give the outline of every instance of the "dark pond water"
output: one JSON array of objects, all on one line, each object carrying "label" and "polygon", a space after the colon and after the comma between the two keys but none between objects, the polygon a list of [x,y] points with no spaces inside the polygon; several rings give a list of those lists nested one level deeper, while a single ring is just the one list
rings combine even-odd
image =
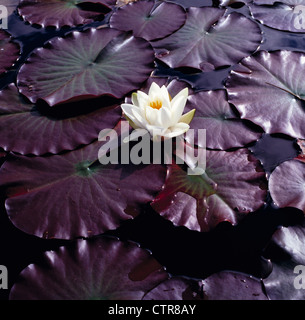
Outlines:
[{"label": "dark pond water", "polygon": [[[273,253],[267,251],[262,259],[262,249],[266,246],[277,227],[281,225],[290,225],[300,221],[302,215],[298,210],[290,208],[278,209],[273,206],[269,196],[269,202],[260,211],[249,214],[238,226],[232,226],[228,223],[221,223],[212,232],[202,233],[191,231],[183,227],[176,227],[148,208],[143,208],[143,213],[135,219],[125,222],[118,230],[108,233],[119,237],[135,241],[152,251],[156,259],[166,266],[168,272],[193,277],[203,278],[214,272],[227,269],[249,273],[257,277],[265,277],[271,270],[271,265],[266,258],[270,258]],[[6,265],[9,271],[9,286],[12,286],[20,271],[30,263],[39,261],[43,251],[55,249],[66,241],[39,239],[22,233],[11,224],[6,215],[3,195],[1,201],[0,224],[0,264]],[[69,30],[39,29],[26,24],[16,15],[12,15],[9,20],[9,30],[22,47],[22,56],[15,69],[10,71],[4,78],[0,79],[0,89],[15,80],[18,68],[34,48],[41,46],[52,37],[64,34]],[[278,165],[284,161],[294,158],[298,153],[295,140],[282,135],[264,135],[260,140],[249,147],[261,161],[268,174]],[[192,70],[173,70],[168,68],[160,63],[155,75],[177,77],[185,80],[193,86],[195,90],[206,90],[223,88],[227,76],[231,68],[224,68],[212,72],[196,73]],[[303,34],[294,34],[278,31],[267,27],[261,26],[264,38],[261,49],[268,50],[275,50],[284,49],[305,51],[305,38]],[[179,0],[185,7],[202,5],[202,0]],[[249,16],[249,12],[246,6],[230,9]],[[0,299],[7,299],[9,291],[1,290]],[[204,5],[211,5],[208,0]]]}]

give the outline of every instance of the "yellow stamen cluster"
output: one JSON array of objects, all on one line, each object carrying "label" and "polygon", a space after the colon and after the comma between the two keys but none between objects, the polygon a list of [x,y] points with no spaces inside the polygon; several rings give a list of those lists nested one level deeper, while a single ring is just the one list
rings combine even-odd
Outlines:
[{"label": "yellow stamen cluster", "polygon": [[151,108],[159,110],[162,106],[162,101],[158,100],[154,100],[156,101],[151,101],[149,105]]}]

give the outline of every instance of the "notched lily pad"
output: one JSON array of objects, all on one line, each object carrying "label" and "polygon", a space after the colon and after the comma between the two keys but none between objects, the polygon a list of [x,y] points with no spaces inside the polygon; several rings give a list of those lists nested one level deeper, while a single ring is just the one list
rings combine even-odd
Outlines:
[{"label": "notched lily pad", "polygon": [[239,60],[255,51],[261,43],[262,37],[260,29],[253,21],[238,13],[234,12],[226,16],[226,10],[213,7],[208,7],[198,8],[192,7],[187,10],[187,18],[183,27],[168,37],[164,39],[152,43],[157,53],[157,58],[164,62],[172,68],[189,67],[201,70],[205,70],[207,64],[215,68],[233,64],[238,62]]},{"label": "notched lily pad", "polygon": [[[203,300],[202,287],[202,281],[200,280],[187,279],[182,277],[174,277],[163,282],[155,288],[153,289],[144,296],[143,300]],[[192,309],[187,309],[190,315]]]},{"label": "notched lily pad", "polygon": [[67,26],[71,27],[80,25],[90,23],[99,18],[106,12],[109,11],[109,7],[115,4],[115,0],[21,0],[18,9],[19,14],[21,15],[23,19],[31,24],[36,24],[43,27],[54,26],[57,28]]},{"label": "notched lily pad", "polygon": [[165,166],[158,165],[118,165],[112,164],[102,165],[98,160],[100,148],[105,144],[98,141],[82,148],[60,155],[55,155],[48,157],[37,157],[33,158],[21,156],[13,156],[5,162],[0,171],[1,186],[5,188],[7,196],[5,204],[8,215],[15,226],[25,232],[39,237],[67,239],[83,236],[92,236],[118,227],[122,221],[132,218],[138,214],[142,205],[153,200],[156,195],[163,186],[166,174]]},{"label": "notched lily pad", "polygon": [[260,280],[249,275],[236,272],[223,271],[212,275],[203,281],[203,289],[205,300],[268,300],[267,296],[264,293],[262,284],[261,280]]},{"label": "notched lily pad", "polygon": [[7,31],[1,30],[0,31],[0,74],[1,74],[5,72],[16,62],[19,57],[20,53],[20,47],[17,43],[13,41],[10,35]]},{"label": "notched lily pad", "polygon": [[21,272],[19,280],[14,285],[10,293],[10,300],[140,300],[146,292],[168,278],[167,273],[147,251],[134,244],[121,242],[115,239],[103,237],[92,240],[79,240],[73,244],[61,248],[57,251],[49,251],[44,254],[44,264],[32,264],[27,267]]},{"label": "notched lily pad", "polygon": [[[214,90],[212,91],[202,91],[191,94],[186,105],[186,112],[195,108],[196,110],[195,115],[190,125],[190,128],[195,130],[193,138],[190,136],[187,140],[190,144],[196,143],[201,147],[206,147],[212,149],[226,150],[232,148],[239,147],[243,147],[251,142],[258,140],[262,136],[258,129],[253,129],[245,122],[244,122],[237,116],[232,108],[227,101],[225,90]],[[201,141],[198,138],[198,129],[206,129],[206,141]]]},{"label": "notched lily pad", "polygon": [[148,77],[153,69],[154,53],[149,43],[144,39],[136,38],[130,34],[109,28],[97,29],[91,28],[83,32],[74,31],[64,38],[55,38],[49,41],[45,47],[36,49],[27,61],[21,68],[18,77],[18,88],[32,103],[36,103],[38,99],[42,99],[52,106],[60,103],[96,97],[103,95],[108,95],[120,98],[129,92],[139,88]]},{"label": "notched lily pad", "polygon": [[304,108],[305,86],[303,81],[305,54],[303,53],[283,50],[273,52],[261,51],[254,55],[243,59],[239,65],[232,71],[226,85],[230,102],[235,105],[243,119],[247,119],[262,127],[266,133],[281,133],[298,138],[305,138],[305,129],[303,123],[300,119],[304,118]]},{"label": "notched lily pad", "polygon": [[305,199],[304,195],[305,189],[305,163],[296,159],[284,162],[275,168],[271,174],[269,180],[269,187],[271,196],[276,205],[280,207],[292,206],[302,210],[305,212]]},{"label": "notched lily pad", "polygon": [[272,300],[305,300],[305,294],[304,288],[305,256],[304,244],[305,236],[305,230],[303,226],[294,226],[286,228],[283,227],[276,232],[273,237],[273,246],[275,246],[279,249],[280,255],[272,262],[273,266],[272,272],[269,277],[263,280],[268,297]]},{"label": "notched lily pad", "polygon": [[[223,272],[216,273],[203,280],[186,279],[181,277],[172,278],[162,283],[144,296],[144,300],[269,300],[264,293],[261,281],[248,275],[236,272],[222,271]],[[191,314],[190,310],[187,311]]]},{"label": "notched lily pad", "polygon": [[234,5],[232,6],[239,4],[243,4],[247,3],[246,4],[252,1],[253,0],[219,0],[219,5],[222,6],[229,6]]},{"label": "notched lily pad", "polygon": [[305,11],[301,8],[305,6],[305,0],[283,0],[279,1],[273,0],[254,0],[253,3],[248,4],[253,17],[265,25],[279,30],[283,30],[293,32],[305,32],[304,15]]},{"label": "notched lily pad", "polygon": [[[42,155],[48,153],[57,153],[66,150],[71,150],[82,145],[87,144],[98,138],[99,132],[104,129],[112,129],[119,121],[121,117],[121,108],[115,100],[111,99],[108,103],[106,99],[84,101],[83,105],[82,103],[65,106],[65,110],[70,109],[67,117],[63,112],[57,112],[56,108],[43,107],[39,107],[26,101],[18,92],[15,84],[11,84],[0,92],[0,146],[7,151],[13,151],[22,154],[29,154]],[[77,109],[83,110],[79,115]],[[98,104],[101,107],[97,108]]]},{"label": "notched lily pad", "polygon": [[185,11],[181,6],[164,2],[156,5],[154,1],[149,1],[141,1],[133,2],[121,8],[112,14],[110,21],[110,26],[117,29],[125,31],[132,31],[135,36],[143,38],[147,40],[153,40],[167,36],[179,29],[184,23],[186,19],[186,15]]},{"label": "notched lily pad", "polygon": [[212,229],[220,222],[228,220],[235,225],[243,215],[256,210],[263,205],[266,197],[266,178],[260,163],[245,148],[231,152],[206,150],[206,169],[204,175],[189,175],[179,166],[175,164],[169,167],[167,178],[164,189],[161,191],[152,204],[153,208],[165,218],[170,220],[176,225],[185,226],[192,230],[205,231]]}]

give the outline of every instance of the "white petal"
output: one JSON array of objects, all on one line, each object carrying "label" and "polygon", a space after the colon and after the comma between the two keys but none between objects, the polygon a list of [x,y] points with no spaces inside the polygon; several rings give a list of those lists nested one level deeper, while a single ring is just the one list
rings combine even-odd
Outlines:
[{"label": "white petal", "polygon": [[159,110],[158,111],[158,121],[155,123],[159,126],[166,129],[167,128],[171,125],[172,114],[171,113],[170,109],[164,106]]},{"label": "white petal", "polygon": [[176,102],[175,101],[181,97],[183,97],[187,98],[188,96],[188,88],[185,88],[183,89],[173,98],[171,102],[172,104]]},{"label": "white petal", "polygon": [[159,138],[164,135],[162,134],[164,130],[162,130],[164,129],[156,126],[148,125],[147,125],[146,129],[148,130],[153,140],[153,141],[157,141],[161,139]]},{"label": "white petal", "polygon": [[190,127],[189,125],[185,123],[180,122],[176,124],[176,125],[169,128],[171,131],[184,130],[185,130],[185,133]]},{"label": "white petal", "polygon": [[169,128],[172,131],[170,132],[165,134],[164,137],[171,138],[178,136],[184,133],[189,130],[189,125],[188,125],[184,123],[178,123],[176,126]]},{"label": "white petal", "polygon": [[140,123],[136,120],[132,111],[132,110],[135,106],[128,104],[122,104],[121,107],[123,111],[124,115],[124,116],[129,123],[129,124],[132,128],[137,129],[139,127]]},{"label": "white petal", "polygon": [[157,123],[158,116],[159,112],[159,110],[152,108],[148,106],[148,107],[145,108],[145,116],[148,123],[152,125],[156,125]]},{"label": "white petal", "polygon": [[160,97],[161,95],[161,90],[159,86],[154,82],[153,82],[150,87],[149,92],[148,94],[150,99],[153,100],[157,97]]},{"label": "white petal", "polygon": [[163,85],[161,88],[161,99],[163,103],[164,106],[166,107],[170,107],[171,103],[170,102],[170,98],[167,88]]},{"label": "white petal", "polygon": [[171,124],[174,125],[178,122],[182,115],[186,104],[187,98],[187,97],[181,95],[176,99],[171,101],[171,109],[172,119]]},{"label": "white petal", "polygon": [[134,121],[134,116],[132,110],[132,109],[136,107],[135,106],[130,104],[122,104],[121,107],[125,115],[133,121]]},{"label": "white petal", "polygon": [[134,119],[134,123],[139,127],[142,128],[146,128],[147,122],[145,118],[143,117],[142,116],[138,107],[134,107],[132,110],[132,114],[133,114],[135,121]]},{"label": "white petal", "polygon": [[137,95],[138,105],[140,108],[143,108],[147,106],[148,104],[149,106],[149,98],[147,94],[141,91],[137,91]]}]

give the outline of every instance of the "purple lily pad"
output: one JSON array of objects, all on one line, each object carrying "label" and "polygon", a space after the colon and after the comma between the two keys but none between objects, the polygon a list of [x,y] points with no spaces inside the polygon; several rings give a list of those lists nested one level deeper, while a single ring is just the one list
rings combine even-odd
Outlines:
[{"label": "purple lily pad", "polygon": [[272,262],[273,266],[273,269],[271,273],[267,278],[263,280],[268,297],[272,300],[304,300],[305,298],[304,284],[305,252],[304,248],[305,234],[305,229],[301,226],[293,226],[295,227],[282,228],[276,231],[272,239],[274,244],[281,249],[284,254],[282,258],[278,258]]},{"label": "purple lily pad", "polygon": [[242,216],[261,207],[266,199],[266,178],[260,163],[245,148],[232,152],[207,150],[206,157],[206,172],[202,175],[189,175],[179,165],[170,165],[164,189],[161,191],[152,204],[153,208],[164,217],[172,222],[176,225],[185,226],[192,230],[205,231],[212,229],[219,223],[223,221],[229,221],[233,224],[236,224]]},{"label": "purple lily pad", "polygon": [[[206,147],[212,149],[217,149],[224,150],[236,147],[243,147],[251,142],[258,140],[261,136],[260,132],[253,130],[242,121],[236,115],[227,101],[225,90],[215,90],[211,91],[201,91],[190,95],[187,102],[185,112],[194,109],[196,109],[195,115],[190,125],[190,129],[195,129],[194,139],[200,147]],[[198,129],[206,129],[206,145],[198,140]],[[186,140],[193,145],[194,142],[191,137]]]},{"label": "purple lily pad", "polygon": [[18,77],[18,85],[20,92],[26,96],[33,104],[39,99],[45,100],[50,106],[65,102],[104,95],[109,95],[120,98],[132,90],[138,89],[149,76],[153,69],[154,53],[149,43],[145,40],[117,30],[108,28],[98,29],[90,28],[83,32],[74,31],[64,38],[55,38],[49,41],[45,47],[36,49],[27,61],[21,68]]},{"label": "purple lily pad", "polygon": [[46,238],[70,239],[75,237],[96,235],[118,227],[122,221],[136,216],[140,211],[140,206],[152,200],[163,186],[166,174],[165,166],[158,165],[117,165],[113,164],[103,165],[97,161],[101,146],[105,144],[98,141],[82,148],[60,155],[55,155],[48,157],[38,157],[32,158],[21,156],[13,156],[5,162],[0,171],[1,185],[6,188],[7,197],[5,204],[8,216],[16,227],[27,233]]},{"label": "purple lily pad", "polygon": [[253,0],[220,0],[219,2],[220,6],[229,6],[236,3],[248,3],[252,1]]},{"label": "purple lily pad", "polygon": [[[121,108],[117,105],[107,105],[91,112],[84,114],[61,118],[51,117],[48,113],[44,114],[34,105],[26,102],[18,92],[15,84],[11,84],[0,92],[0,146],[7,151],[13,151],[22,154],[29,154],[42,155],[48,153],[58,153],[64,150],[71,150],[81,145],[89,143],[98,138],[98,135],[101,130],[109,128],[114,128],[121,118]],[[86,109],[90,108],[90,103],[103,103],[103,101],[90,100],[86,102]],[[75,109],[75,103],[72,107]]]},{"label": "purple lily pad", "polygon": [[261,280],[255,278],[249,275],[244,274],[236,272],[223,271],[212,275],[203,281],[203,289],[205,300],[269,300],[264,293],[262,284]]},{"label": "purple lily pad", "polygon": [[209,65],[211,70],[212,67],[219,67],[236,63],[241,59],[255,51],[261,43],[262,37],[260,29],[253,21],[238,13],[234,12],[226,16],[224,11],[226,10],[212,7],[194,8],[188,8],[186,21],[183,27],[168,37],[152,43],[157,52],[157,58],[164,62],[172,68],[185,67],[190,67],[203,70]]},{"label": "purple lily pad", "polygon": [[162,0],[170,3],[174,3],[184,7],[184,8],[195,7],[212,6],[213,4],[213,0],[204,0],[206,1],[198,0]]},{"label": "purple lily pad", "polygon": [[162,283],[144,296],[144,300],[268,300],[265,294],[264,294],[261,281],[248,275],[234,272],[223,271],[212,275],[205,279],[200,281],[178,277],[170,279]]},{"label": "purple lily pad", "polygon": [[283,0],[279,1],[273,0],[254,0],[253,4],[248,4],[253,17],[263,24],[276,29],[288,31],[293,32],[305,32],[305,25],[302,27],[302,17],[303,13],[299,16],[300,10],[296,10],[298,5],[305,6],[305,0]]},{"label": "purple lily pad", "polygon": [[279,51],[271,52],[261,51],[253,56],[245,58],[236,69],[232,71],[226,85],[230,102],[238,109],[242,118],[247,119],[262,127],[266,133],[283,133],[296,138],[305,138],[305,129],[303,123],[299,120],[304,118],[304,95],[303,74],[305,70],[304,65],[305,54],[291,51]]},{"label": "purple lily pad", "polygon": [[[72,27],[84,24],[90,23],[99,18],[103,12],[105,13],[110,6],[115,4],[115,0],[43,0],[21,0],[18,9],[19,14],[21,15],[23,19],[31,24],[41,25],[42,27],[53,26],[60,28],[66,26]],[[87,10],[84,6],[89,4],[94,5],[97,10],[93,10],[89,7]]]},{"label": "purple lily pad", "polygon": [[19,57],[20,53],[20,48],[18,44],[12,41],[11,37],[9,33],[3,30],[0,30],[0,74],[1,74],[8,70],[16,61]]},{"label": "purple lily pad", "polygon": [[140,248],[135,244],[121,242],[115,239],[103,237],[93,240],[79,240],[72,244],[61,248],[57,252],[51,251],[44,253],[44,264],[32,264],[27,267],[21,272],[19,280],[12,288],[10,294],[10,300],[140,300],[146,292],[168,278],[168,276],[164,269],[152,257],[149,252]]},{"label": "purple lily pad", "polygon": [[285,207],[289,206],[298,208],[305,212],[305,199],[304,195],[305,189],[305,163],[297,160],[290,160],[284,162],[275,168],[271,174],[269,180],[269,187],[271,196],[276,205],[280,207]]},{"label": "purple lily pad", "polygon": [[185,22],[186,18],[186,14],[184,9],[178,5],[164,2],[156,6],[154,1],[137,1],[122,7],[112,15],[110,22],[110,26],[119,30],[128,31],[132,31],[135,36],[143,38],[147,40],[154,40],[159,38],[163,38],[178,30]]},{"label": "purple lily pad", "polygon": [[202,287],[202,281],[200,280],[187,279],[180,277],[174,277],[163,282],[152,290],[147,293],[142,300],[203,300],[201,291]]}]

